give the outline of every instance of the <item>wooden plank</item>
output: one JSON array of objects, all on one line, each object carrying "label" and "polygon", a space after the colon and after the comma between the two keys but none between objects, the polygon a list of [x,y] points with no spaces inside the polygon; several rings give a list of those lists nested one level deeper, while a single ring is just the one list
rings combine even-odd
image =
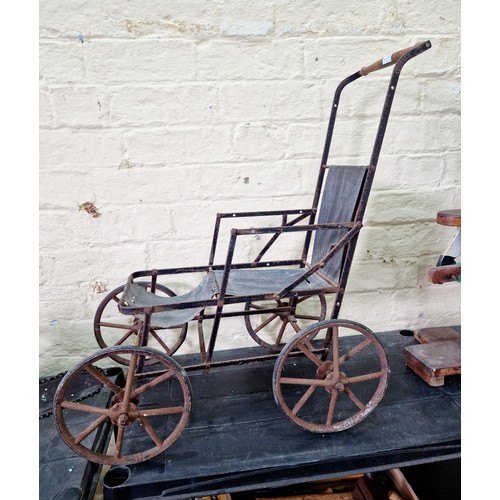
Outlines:
[{"label": "wooden plank", "polygon": [[461,338],[461,334],[454,329],[450,327],[431,327],[422,329],[416,331],[414,335],[416,340],[423,344],[449,340],[460,342]]},{"label": "wooden plank", "polygon": [[[393,469],[389,469],[386,473],[392,481],[396,490],[396,493],[401,496],[398,498],[402,498],[408,500],[419,500],[415,492],[400,469],[398,467]],[[397,496],[393,495],[393,500],[397,500]]]}]

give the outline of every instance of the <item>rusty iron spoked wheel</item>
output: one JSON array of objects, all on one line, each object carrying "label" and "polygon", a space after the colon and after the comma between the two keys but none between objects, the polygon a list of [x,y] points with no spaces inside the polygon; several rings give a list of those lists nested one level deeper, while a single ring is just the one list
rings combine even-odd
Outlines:
[{"label": "rusty iron spoked wheel", "polygon": [[[142,330],[143,322],[140,318],[121,314],[118,309],[118,303],[126,285],[121,285],[113,290],[102,300],[97,309],[94,318],[94,334],[98,344],[102,348],[124,345],[137,345],[138,337]],[[148,346],[170,355],[174,354],[184,342],[187,333],[188,325],[184,324],[176,327],[166,328],[154,326],[154,316],[153,314],[148,339]],[[162,284],[157,284],[155,293],[161,296],[171,297],[177,295],[171,290]],[[127,365],[127,360],[116,355],[112,358],[120,364]],[[151,283],[141,282],[137,284],[149,289]],[[147,366],[153,364],[153,359],[145,361]]]},{"label": "rusty iron spoked wheel", "polygon": [[326,314],[326,300],[323,294],[296,298],[289,298],[276,301],[272,300],[268,301],[249,302],[245,304],[245,312],[251,312],[245,316],[245,325],[250,336],[260,345],[274,352],[280,352],[290,339],[307,326],[315,323],[324,319]]},{"label": "rusty iron spoked wheel", "polygon": [[287,344],[278,357],[273,374],[273,392],[277,404],[292,421],[310,431],[321,433],[337,432],[350,428],[365,419],[374,409],[383,397],[388,383],[389,367],[385,349],[373,332],[361,324],[345,320],[326,320],[310,326],[299,333]]},{"label": "rusty iron spoked wheel", "polygon": [[[145,461],[161,453],[172,445],[179,437],[188,423],[191,409],[191,387],[185,371],[172,359],[160,352],[147,347],[119,346],[101,350],[87,357],[65,374],[56,391],[53,408],[56,428],[65,443],[74,451],[91,462],[108,465],[127,465]],[[74,398],[74,387],[78,385],[80,377],[90,375],[103,386],[98,396],[80,401]],[[154,359],[157,369],[141,372],[142,367],[147,359]],[[114,441],[107,446],[97,446],[113,428]],[[128,360],[127,366],[118,369],[113,359],[117,355]],[[114,366],[114,376],[108,375],[105,367]]]}]

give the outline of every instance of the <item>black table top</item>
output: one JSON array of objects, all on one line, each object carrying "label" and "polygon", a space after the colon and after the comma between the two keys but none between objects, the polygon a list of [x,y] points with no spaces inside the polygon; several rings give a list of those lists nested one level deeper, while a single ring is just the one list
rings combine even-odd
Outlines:
[{"label": "black table top", "polygon": [[[460,456],[461,438],[460,375],[448,376],[443,387],[430,387],[406,366],[403,355],[404,347],[417,343],[414,339],[395,331],[378,334],[387,352],[391,370],[387,392],[375,410],[362,422],[340,433],[326,434],[311,433],[297,426],[286,417],[275,403],[272,392],[273,361],[213,368],[206,373],[197,370],[189,373],[193,394],[193,407],[189,424],[179,439],[162,454],[144,463],[113,468],[104,477],[104,499],[189,498],[285,485],[455,458]],[[46,428],[41,436],[40,490],[55,491],[50,482],[55,480],[47,472],[56,462],[66,464],[82,461],[80,468],[86,469],[85,460],[75,456],[58,437],[49,417],[40,421]],[[262,353],[259,347],[216,353],[217,358],[235,358]],[[176,358],[189,364],[190,356]],[[87,472],[88,480],[96,480]],[[74,478],[82,473],[66,475]]]}]

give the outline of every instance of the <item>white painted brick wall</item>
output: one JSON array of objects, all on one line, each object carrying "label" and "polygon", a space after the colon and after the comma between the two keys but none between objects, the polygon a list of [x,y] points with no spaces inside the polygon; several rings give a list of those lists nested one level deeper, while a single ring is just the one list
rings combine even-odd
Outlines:
[{"label": "white painted brick wall", "polygon": [[[290,208],[306,208],[311,201],[333,93],[339,80],[388,53],[429,38],[434,47],[409,63],[403,70],[341,315],[378,331],[460,324],[460,284],[431,285],[426,275],[454,232],[433,222],[438,209],[460,207],[460,3],[448,0],[426,4],[401,0],[370,2],[274,0],[264,2],[204,0],[121,2],[117,0],[44,0],[40,5],[40,372],[45,375],[68,369],[86,355],[97,350],[92,328],[94,312],[107,291],[123,283],[131,272],[144,268],[202,265],[207,262],[215,213],[221,211]],[[334,145],[340,161],[365,163],[373,140],[363,135],[375,129],[387,83],[383,71],[364,78],[345,93]],[[218,349],[253,344],[240,319],[223,324]],[[92,201],[101,216],[93,217],[80,206]],[[176,278],[174,289],[185,292],[193,283]],[[251,238],[240,250],[243,259],[256,247]],[[186,349],[196,349],[195,337],[189,339]],[[296,247],[291,243],[282,255],[292,254]]]}]

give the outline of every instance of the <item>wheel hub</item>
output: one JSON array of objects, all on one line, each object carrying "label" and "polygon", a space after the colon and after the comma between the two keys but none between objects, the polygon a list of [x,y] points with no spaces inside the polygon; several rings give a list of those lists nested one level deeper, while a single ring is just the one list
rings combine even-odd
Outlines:
[{"label": "wheel hub", "polygon": [[138,415],[138,411],[136,405],[132,403],[127,404],[122,402],[114,404],[110,409],[109,415],[112,422],[116,425],[123,427],[131,424],[137,419]]},{"label": "wheel hub", "polygon": [[316,373],[317,379],[321,380],[325,380],[330,383],[324,387],[327,392],[332,393],[336,390],[339,394],[345,390],[345,382],[347,378],[345,372],[340,372],[336,377],[334,374],[334,363],[330,361],[324,363],[318,368]]},{"label": "wheel hub", "polygon": [[133,390],[131,394],[129,403],[125,403],[123,400],[124,394],[124,389],[113,397],[112,402],[112,406],[110,409],[110,418],[115,425],[122,426],[126,426],[132,424],[137,419],[138,415],[137,409],[140,398]]},{"label": "wheel hub", "polygon": [[334,363],[330,361],[329,362],[325,362],[319,367],[318,367],[316,375],[319,380],[331,379],[333,377],[334,367]]}]

